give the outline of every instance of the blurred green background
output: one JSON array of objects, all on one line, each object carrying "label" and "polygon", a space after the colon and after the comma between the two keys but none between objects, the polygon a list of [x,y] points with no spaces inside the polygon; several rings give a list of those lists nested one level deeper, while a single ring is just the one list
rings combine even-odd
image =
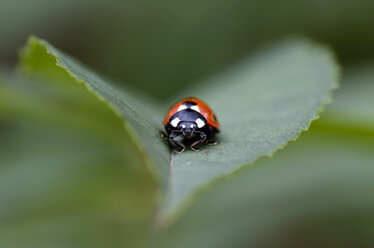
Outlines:
[{"label": "blurred green background", "polygon": [[374,21],[374,2],[370,0],[342,1],[338,0],[285,0],[281,1],[269,0],[234,0],[230,1],[216,0],[191,1],[109,0],[105,1],[91,0],[0,0],[0,45],[1,63],[10,66],[16,62],[16,52],[25,42],[28,35],[33,34],[50,41],[54,45],[76,57],[97,71],[114,79],[134,86],[158,98],[163,99],[175,91],[181,91],[185,86],[222,69],[232,62],[248,55],[254,49],[266,42],[290,34],[299,33],[308,35],[333,47],[344,65],[370,59],[374,56],[374,30],[371,25]]},{"label": "blurred green background", "polygon": [[[329,106],[310,132],[280,153],[279,159],[263,161],[264,169],[258,165],[258,177],[248,169],[235,180],[228,181],[199,198],[196,205],[161,237],[161,247],[197,247],[214,239],[213,245],[201,247],[218,247],[234,236],[238,248],[254,241],[260,247],[305,247],[304,240],[315,241],[316,247],[357,247],[372,247],[373,203],[371,196],[374,179],[372,168],[373,161],[374,107],[374,64],[374,0],[343,1],[333,0],[262,0],[208,0],[194,1],[106,0],[0,0],[0,227],[0,247],[124,247],[147,247],[149,232],[154,231],[153,220],[156,204],[159,200],[158,186],[145,167],[146,159],[134,146],[128,134],[123,131],[123,122],[72,80],[55,71],[54,78],[22,78],[12,73],[17,63],[19,50],[25,43],[29,35],[39,36],[116,82],[136,89],[164,102],[179,94],[186,88],[250,55],[265,43],[294,34],[303,34],[329,45],[336,53],[343,69],[342,89],[337,94],[337,103]],[[273,196],[278,193],[300,204],[284,204],[282,208],[271,208],[279,203]],[[267,206],[279,221],[275,228],[263,206]],[[313,196],[314,205],[296,189],[304,189]],[[256,212],[265,216],[256,222],[240,222],[246,218],[257,218]],[[221,219],[216,218],[237,207],[237,216],[232,219],[230,213]],[[341,240],[342,232],[348,241],[339,245],[322,241]],[[339,210],[336,218],[329,222],[330,209]],[[294,212],[288,210],[291,205],[299,215],[287,225]],[[289,174],[277,166],[286,166],[296,174]],[[262,197],[261,185],[272,189]],[[310,212],[320,217],[316,222],[310,221]],[[259,231],[252,237],[247,235],[247,229]],[[351,223],[355,223],[355,234],[351,240]],[[258,201],[258,208],[251,209],[253,199]],[[224,194],[232,196],[233,202],[225,201]],[[267,243],[267,233],[273,235],[272,243]],[[313,167],[315,157],[319,157],[319,166]],[[300,170],[299,165],[306,157],[308,161]],[[315,235],[312,230],[328,226]],[[200,232],[201,220],[208,227]],[[322,182],[317,191],[313,191],[318,180]],[[227,232],[227,223],[232,224],[232,233]],[[267,184],[266,180],[273,177],[274,184]],[[331,232],[338,225],[343,231]],[[326,174],[323,165],[331,165]],[[359,170],[353,170],[351,165],[356,163]],[[263,229],[258,229],[257,223],[263,223]],[[250,176],[259,182],[253,185]],[[284,173],[284,177],[278,179],[278,173]],[[295,180],[304,176],[310,180]],[[192,239],[197,246],[189,246]],[[325,187],[331,187],[328,192],[324,192]],[[236,189],[248,187],[248,191]],[[333,154],[328,150],[334,146]]]}]

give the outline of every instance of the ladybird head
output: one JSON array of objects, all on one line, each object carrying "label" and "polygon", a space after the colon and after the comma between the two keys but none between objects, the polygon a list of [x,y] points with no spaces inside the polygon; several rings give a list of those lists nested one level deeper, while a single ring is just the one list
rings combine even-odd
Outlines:
[{"label": "ladybird head", "polygon": [[192,136],[193,133],[197,127],[196,123],[192,121],[183,121],[179,123],[178,127],[181,131],[182,129],[183,134],[185,137],[189,137]]}]

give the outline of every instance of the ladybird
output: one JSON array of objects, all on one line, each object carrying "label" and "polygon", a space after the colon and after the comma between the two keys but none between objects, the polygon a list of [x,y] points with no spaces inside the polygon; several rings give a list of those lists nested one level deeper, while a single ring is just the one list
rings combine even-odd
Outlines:
[{"label": "ladybird", "polygon": [[[163,122],[167,134],[162,133],[162,137],[169,141],[173,146],[177,147],[176,153],[180,153],[184,151],[186,146],[182,142],[186,140],[193,139],[193,141],[189,148],[195,151],[201,151],[197,146],[204,142],[209,145],[214,145],[219,143],[213,139],[215,135],[219,130],[220,125],[212,109],[203,101],[194,97],[189,97],[179,101],[172,106],[168,111]],[[181,135],[185,138],[181,140],[176,138]]]}]

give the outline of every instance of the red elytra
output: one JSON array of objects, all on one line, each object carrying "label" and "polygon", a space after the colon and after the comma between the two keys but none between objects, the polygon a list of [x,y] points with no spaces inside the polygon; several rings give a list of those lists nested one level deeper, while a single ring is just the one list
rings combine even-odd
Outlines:
[{"label": "red elytra", "polygon": [[186,102],[195,102],[199,108],[200,111],[199,111],[202,116],[207,120],[208,125],[213,127],[217,129],[219,129],[220,125],[214,114],[213,110],[209,107],[206,103],[199,99],[194,97],[189,97],[179,101],[172,106],[167,113],[163,122],[163,125],[166,125],[169,121],[172,116],[178,112],[179,107],[185,103]]}]

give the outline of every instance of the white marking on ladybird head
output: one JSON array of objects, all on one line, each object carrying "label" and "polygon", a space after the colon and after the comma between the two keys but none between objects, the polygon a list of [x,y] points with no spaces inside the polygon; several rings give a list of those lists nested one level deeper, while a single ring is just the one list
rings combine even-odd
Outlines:
[{"label": "white marking on ladybird head", "polygon": [[185,124],[182,124],[182,128],[186,128]]},{"label": "white marking on ladybird head", "polygon": [[199,118],[197,118],[196,121],[195,121],[198,127],[199,128],[203,128],[201,127],[205,126],[205,122]]},{"label": "white marking on ladybird head", "polygon": [[187,109],[187,106],[184,104],[183,104],[178,108],[177,112],[178,110],[178,112],[182,110]]},{"label": "white marking on ladybird head", "polygon": [[192,107],[191,105],[191,109],[195,111],[200,113],[200,110],[198,106],[197,105],[193,105]]},{"label": "white marking on ladybird head", "polygon": [[175,118],[171,120],[170,124],[174,127],[177,127],[178,123],[179,125],[180,119],[177,117],[175,117]]},{"label": "white marking on ladybird head", "polygon": [[193,128],[194,125],[192,124],[191,123],[190,128]]}]

